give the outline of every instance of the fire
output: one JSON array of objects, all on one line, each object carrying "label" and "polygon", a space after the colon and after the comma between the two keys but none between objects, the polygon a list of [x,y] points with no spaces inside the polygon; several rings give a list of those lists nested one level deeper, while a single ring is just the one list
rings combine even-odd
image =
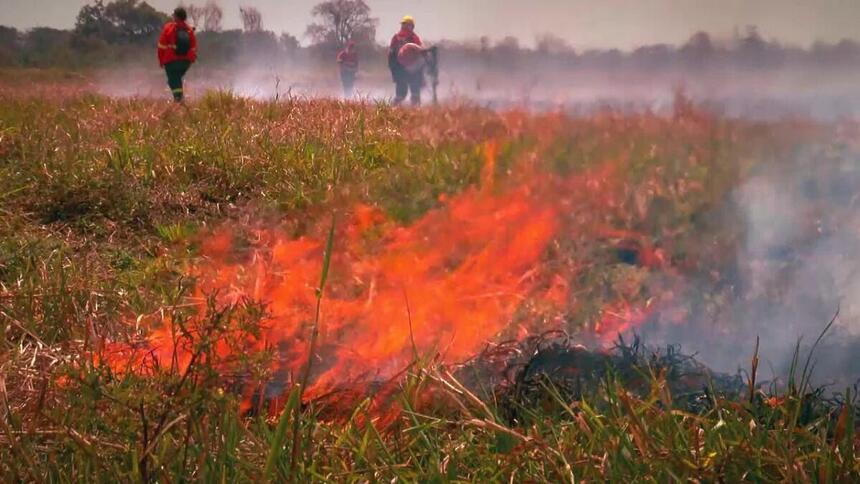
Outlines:
[{"label": "fire", "polygon": [[[601,168],[565,178],[541,173],[524,173],[502,186],[492,184],[497,147],[493,142],[485,147],[486,162],[479,185],[441,202],[441,206],[409,226],[399,226],[374,206],[356,205],[347,220],[337,223],[328,284],[324,287],[319,332],[310,385],[304,393],[309,400],[343,387],[384,381],[400,373],[414,360],[414,351],[448,362],[462,362],[479,352],[489,341],[524,337],[532,332],[558,328],[537,326],[517,312],[528,301],[536,300],[561,310],[570,304],[568,281],[572,274],[542,261],[548,247],[572,231],[585,231],[593,228],[576,226],[572,212],[597,209],[612,191],[614,163],[605,163]],[[226,306],[248,300],[264,303],[267,313],[262,337],[247,342],[246,353],[269,349],[275,353],[271,376],[282,379],[277,388],[286,389],[307,362],[310,336],[324,254],[325,238],[310,236],[292,238],[273,228],[259,229],[250,242],[250,258],[236,258],[232,231],[224,230],[209,235],[201,242],[202,262],[191,271],[197,281],[195,297],[201,299],[214,294],[219,305]],[[169,320],[157,318],[152,324],[148,355],[164,365],[174,361],[181,367],[189,365],[189,350],[175,343],[176,326]],[[622,302],[608,309],[592,329],[606,341],[644,320],[647,311]],[[612,236],[596,230],[593,237]],[[252,404],[247,390],[245,408]],[[225,346],[218,351],[237,351]]]}]

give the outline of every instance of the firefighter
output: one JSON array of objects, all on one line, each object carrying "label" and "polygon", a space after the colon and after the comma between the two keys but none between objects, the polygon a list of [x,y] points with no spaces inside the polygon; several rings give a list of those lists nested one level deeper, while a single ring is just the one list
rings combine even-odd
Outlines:
[{"label": "firefighter", "polygon": [[388,61],[393,80],[396,86],[395,104],[401,104],[409,93],[412,105],[419,105],[421,100],[420,93],[424,81],[423,68],[420,64],[417,68],[403,64],[403,60],[400,55],[403,48],[409,44],[415,44],[423,54],[421,38],[414,32],[415,26],[414,19],[410,16],[405,16],[401,21],[401,30],[393,36],[390,44]]},{"label": "firefighter", "polygon": [[353,96],[354,86],[359,66],[358,55],[356,48],[356,43],[353,41],[349,41],[344,49],[339,52],[337,56],[337,61],[339,68],[345,98],[350,98]]},{"label": "firefighter", "polygon": [[174,9],[173,20],[165,25],[158,42],[158,57],[161,67],[165,69],[168,85],[176,102],[182,102],[184,97],[183,86],[183,78],[191,65],[197,59],[197,41],[193,29],[186,23],[187,13],[183,7]]}]

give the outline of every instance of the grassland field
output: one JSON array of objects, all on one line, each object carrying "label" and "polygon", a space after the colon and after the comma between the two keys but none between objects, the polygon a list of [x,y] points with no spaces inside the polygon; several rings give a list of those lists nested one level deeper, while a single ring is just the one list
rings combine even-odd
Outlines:
[{"label": "grassland field", "polygon": [[[542,190],[532,173],[562,178],[608,169],[610,174],[599,202],[582,201],[565,222],[640,234],[660,248],[659,264],[619,264],[611,238],[564,232],[541,258],[544,266],[567,267],[563,261],[586,254],[588,262],[565,281],[563,299],[579,301],[561,310],[530,309],[544,329],[550,322],[572,334],[591,332],[605,304],[622,299],[636,305],[658,296],[641,282],[663,277],[668,265],[676,273],[719,274],[743,239],[739,220],[714,224],[711,215],[759,164],[790,157],[811,146],[822,152],[857,153],[857,128],[795,119],[763,122],[718,117],[679,97],[673,114],[599,112],[587,117],[515,109],[499,112],[465,104],[403,109],[381,103],[286,97],[278,100],[250,100],[225,92],[209,92],[180,107],[156,99],[110,98],[76,87],[59,73],[40,74],[33,82],[6,72],[0,81],[0,437],[0,474],[6,482],[288,482],[520,482],[719,481],[856,482],[860,477],[860,443],[854,394],[826,408],[812,404],[813,390],[801,384],[773,390],[752,388],[739,399],[716,398],[699,414],[675,408],[660,372],[649,374],[650,392],[633,395],[619,379],[608,376],[597,391],[578,402],[555,397],[549,388],[546,407],[528,409],[512,422],[493,401],[482,401],[452,382],[439,361],[421,356],[390,386],[387,398],[402,410],[380,419],[372,394],[333,418],[323,404],[286,391],[278,406],[242,412],[242,396],[220,371],[225,365],[272,379],[266,350],[228,361],[216,349],[239,321],[252,336],[266,313],[253,302],[207,309],[206,331],[190,336],[194,365],[162,367],[146,373],[120,372],[93,356],[114,344],[138,345],[147,338],[146,315],[170,313],[177,320],[190,314],[186,303],[196,284],[188,269],[205,263],[205,240],[223,227],[231,227],[240,245],[262,227],[275,227],[288,238],[310,237],[325,240],[331,219],[349,220],[357,206],[368,206],[385,216],[385,227],[409,227],[430,214],[445,212],[449,200],[483,187],[500,192],[523,185]],[[333,233],[334,252],[345,236],[343,223]],[[488,169],[487,150],[497,154]],[[439,397],[428,404],[426,391]],[[338,283],[338,264],[330,276]]]}]

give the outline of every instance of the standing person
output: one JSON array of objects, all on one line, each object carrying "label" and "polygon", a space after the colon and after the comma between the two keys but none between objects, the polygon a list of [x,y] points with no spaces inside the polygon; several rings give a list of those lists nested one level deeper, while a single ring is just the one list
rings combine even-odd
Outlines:
[{"label": "standing person", "polygon": [[359,66],[358,55],[356,48],[356,43],[353,41],[349,41],[344,49],[339,52],[337,56],[337,62],[339,66],[344,95],[345,98],[351,98],[353,95],[354,86]]},{"label": "standing person", "polygon": [[165,25],[158,42],[158,57],[161,67],[165,69],[168,84],[176,102],[182,102],[184,97],[183,86],[183,78],[191,65],[197,59],[197,41],[193,29],[186,23],[187,13],[183,7],[174,9],[173,20]]},{"label": "standing person", "polygon": [[393,36],[390,44],[388,61],[393,80],[396,86],[395,104],[401,104],[409,92],[412,105],[420,105],[420,92],[423,85],[423,68],[411,70],[402,63],[401,51],[407,44],[413,44],[421,50],[422,42],[418,35],[414,33],[415,25],[414,19],[410,16],[405,16],[401,21],[401,30]]}]

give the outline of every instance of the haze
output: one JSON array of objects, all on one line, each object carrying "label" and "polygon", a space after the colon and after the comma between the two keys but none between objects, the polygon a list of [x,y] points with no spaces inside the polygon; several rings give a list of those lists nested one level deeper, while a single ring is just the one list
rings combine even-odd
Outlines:
[{"label": "haze", "polygon": [[[419,32],[428,39],[476,39],[483,35],[498,39],[507,35],[517,36],[526,46],[538,35],[551,32],[567,40],[578,49],[597,48],[618,48],[628,50],[641,45],[660,43],[681,44],[695,31],[704,30],[718,36],[730,37],[735,29],[756,24],[765,37],[805,47],[818,40],[832,42],[847,38],[860,39],[860,2],[853,0],[602,0],[467,0],[367,0],[380,22],[378,36],[381,42],[396,28],[400,17],[407,13],[416,17]],[[0,24],[24,29],[39,26],[70,28],[81,6],[90,2],[83,0],[0,0]],[[317,0],[220,0],[225,12],[225,28],[239,28],[238,10],[239,4],[256,6],[263,14],[265,28],[278,32],[288,32],[301,38],[310,19],[310,10]],[[174,0],[147,0],[158,9],[168,11],[178,3]]]}]

